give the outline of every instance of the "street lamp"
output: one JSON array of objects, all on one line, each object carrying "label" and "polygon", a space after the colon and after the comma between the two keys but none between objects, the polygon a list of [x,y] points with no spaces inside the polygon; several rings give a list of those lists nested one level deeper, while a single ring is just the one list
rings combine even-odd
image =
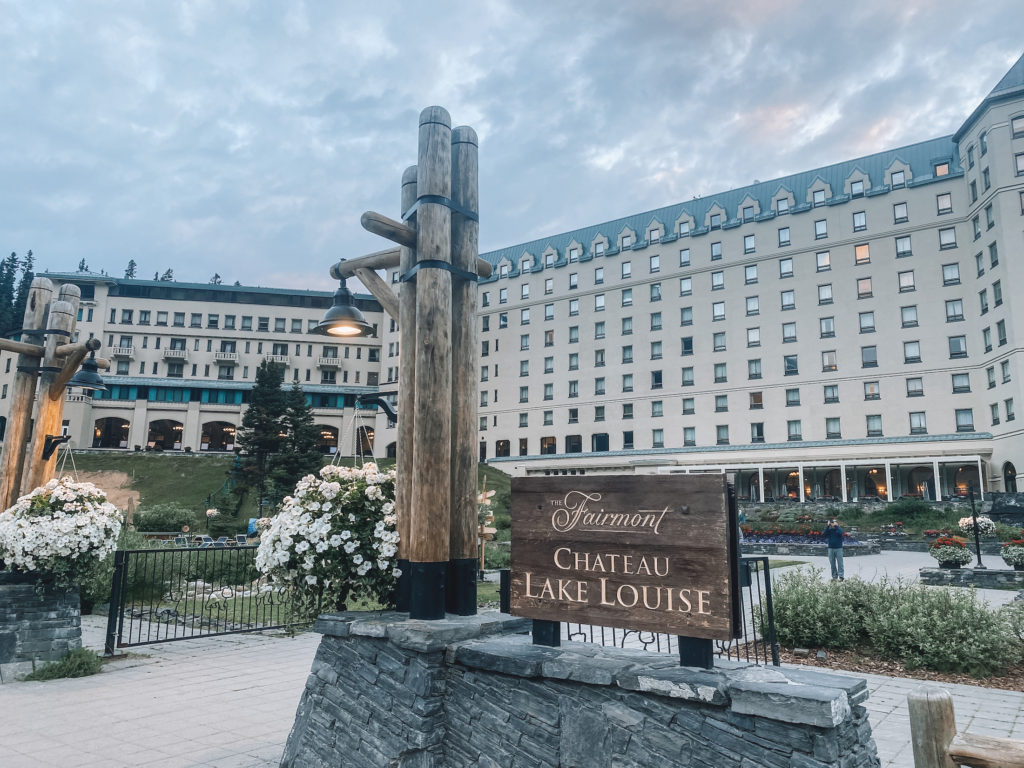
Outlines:
[{"label": "street lamp", "polygon": [[82,363],[82,367],[78,370],[68,383],[67,387],[77,387],[84,390],[95,391],[107,391],[105,383],[98,372],[99,367],[95,357],[95,351],[91,351],[90,356]]},{"label": "street lamp", "polygon": [[972,484],[969,489],[969,497],[971,505],[973,522],[973,529],[976,546],[977,561],[976,570],[985,569],[987,568],[982,564],[981,555],[980,538],[978,522],[978,518],[975,506],[974,486]]},{"label": "street lamp", "polygon": [[373,327],[366,320],[362,313],[354,304],[352,295],[347,287],[345,278],[341,278],[339,287],[334,295],[332,305],[312,332],[323,335],[343,337],[368,336],[373,335]]}]

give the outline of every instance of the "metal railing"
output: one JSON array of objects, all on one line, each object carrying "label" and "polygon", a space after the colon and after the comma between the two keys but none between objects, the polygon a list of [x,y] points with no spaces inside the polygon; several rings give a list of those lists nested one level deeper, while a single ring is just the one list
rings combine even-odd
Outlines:
[{"label": "metal railing", "polygon": [[238,546],[227,548],[206,548],[184,547],[116,551],[105,645],[105,654],[113,654],[115,649],[164,642],[288,627],[302,622],[297,618],[291,595],[287,590],[271,584],[256,569],[254,563],[257,546]]}]

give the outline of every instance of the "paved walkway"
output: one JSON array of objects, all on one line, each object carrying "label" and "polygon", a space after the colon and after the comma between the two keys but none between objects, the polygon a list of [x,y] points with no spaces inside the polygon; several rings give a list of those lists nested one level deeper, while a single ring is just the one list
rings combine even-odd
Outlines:
[{"label": "paved walkway", "polygon": [[[5,768],[107,768],[215,766],[219,768],[266,768],[277,766],[320,636],[310,633],[291,638],[280,635],[235,635],[141,647],[136,655],[109,663],[101,674],[87,678],[37,683],[18,682],[0,685],[0,767]],[[910,768],[912,764],[906,695],[922,682],[871,675],[853,675],[866,678],[872,693],[867,705],[884,768]],[[948,684],[954,700],[959,728],[990,735],[1024,738],[1024,693]],[[916,575],[918,567],[932,560],[922,553],[888,553],[847,559],[847,574],[873,579],[886,575]],[[84,643],[89,647],[101,650],[105,620],[92,616],[83,618]],[[985,597],[998,605],[1013,598],[1013,592],[984,590]],[[821,565],[827,558],[800,558]]]}]

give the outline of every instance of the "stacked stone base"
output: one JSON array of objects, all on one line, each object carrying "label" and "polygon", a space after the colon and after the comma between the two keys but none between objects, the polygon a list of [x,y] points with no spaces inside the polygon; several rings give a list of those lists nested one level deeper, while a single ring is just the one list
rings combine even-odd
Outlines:
[{"label": "stacked stone base", "polygon": [[354,766],[515,768],[693,766],[729,768],[855,768],[880,765],[864,706],[868,694],[864,680],[809,671],[760,667],[720,661],[712,671],[681,668],[675,656],[573,643],[555,649],[532,645],[523,621],[492,612],[478,616],[435,622],[410,621],[397,613],[369,619],[343,613],[322,617],[316,627],[323,635],[281,764],[283,768]]},{"label": "stacked stone base", "polygon": [[[823,543],[819,544],[803,543],[779,543],[753,542],[743,541],[741,545],[741,554],[746,555],[757,555],[780,556],[788,555],[799,556],[827,556],[827,546]],[[856,545],[848,545],[843,547],[844,557],[850,557],[864,555],[878,555],[881,550],[878,544],[873,542]]]},{"label": "stacked stone base", "polygon": [[988,568],[980,571],[970,567],[949,569],[939,568],[919,568],[919,578],[922,584],[940,586],[970,587],[996,589],[1024,589],[1024,571],[999,568]]},{"label": "stacked stone base", "polygon": [[36,580],[23,574],[0,572],[0,675],[6,680],[11,676],[30,669],[33,663],[59,659],[70,650],[81,647],[81,628],[79,594],[77,588],[67,591],[44,590],[41,596],[36,590]]}]

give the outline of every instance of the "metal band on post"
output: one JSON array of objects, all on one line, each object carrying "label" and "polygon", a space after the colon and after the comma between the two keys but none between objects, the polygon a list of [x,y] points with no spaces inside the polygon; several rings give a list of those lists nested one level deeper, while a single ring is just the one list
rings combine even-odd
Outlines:
[{"label": "metal band on post", "polygon": [[417,262],[412,268],[399,277],[399,281],[403,283],[407,282],[413,278],[419,270],[428,269],[438,269],[447,271],[464,280],[475,284],[478,280],[477,274],[454,266],[448,262],[437,260],[423,260]]}]

